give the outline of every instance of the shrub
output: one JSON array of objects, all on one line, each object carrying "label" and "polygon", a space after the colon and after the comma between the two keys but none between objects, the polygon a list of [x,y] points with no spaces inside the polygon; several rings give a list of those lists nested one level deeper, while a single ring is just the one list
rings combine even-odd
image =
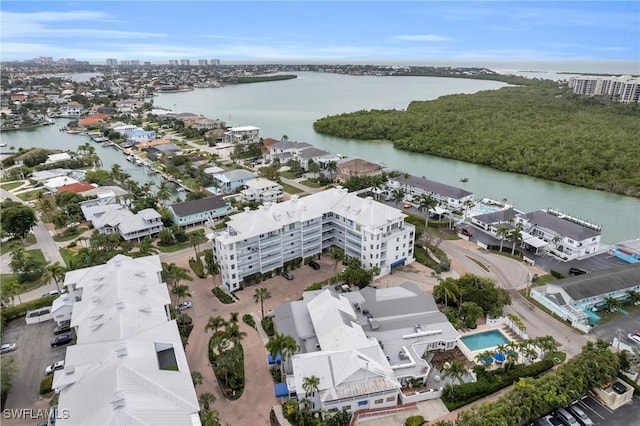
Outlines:
[{"label": "shrub", "polygon": [[217,288],[212,289],[212,293],[219,299],[221,303],[225,304],[229,304],[234,303],[234,301],[232,297],[219,287],[215,287]]},{"label": "shrub", "polygon": [[49,392],[52,390],[53,376],[54,375],[50,374],[45,377],[41,382],[39,391],[41,395]]},{"label": "shrub", "polygon": [[552,269],[551,268],[550,273],[551,275],[556,278],[559,279],[567,278],[567,276],[559,272]]},{"label": "shrub", "polygon": [[269,337],[272,337],[275,333],[273,321],[274,320],[270,317],[265,317],[261,322],[261,324],[263,328]]},{"label": "shrub", "polygon": [[201,259],[199,257],[195,259],[191,258],[189,261],[189,264],[194,273],[200,278],[206,278],[206,274],[204,271],[204,266]]},{"label": "shrub", "polygon": [[414,416],[408,417],[405,422],[405,426],[418,426],[422,425],[425,421],[424,417],[420,415],[416,415]]},{"label": "shrub", "polygon": [[252,315],[250,314],[244,314],[242,318],[245,323],[251,327],[255,329],[256,328],[256,324],[254,319]]}]

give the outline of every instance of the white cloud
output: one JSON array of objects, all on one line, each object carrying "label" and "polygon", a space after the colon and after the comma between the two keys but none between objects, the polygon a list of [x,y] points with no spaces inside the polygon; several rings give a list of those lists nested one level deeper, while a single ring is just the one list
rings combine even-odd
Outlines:
[{"label": "white cloud", "polygon": [[416,35],[397,35],[393,36],[393,39],[406,41],[427,42],[433,42],[448,41],[452,40],[448,37],[432,34],[418,34]]}]

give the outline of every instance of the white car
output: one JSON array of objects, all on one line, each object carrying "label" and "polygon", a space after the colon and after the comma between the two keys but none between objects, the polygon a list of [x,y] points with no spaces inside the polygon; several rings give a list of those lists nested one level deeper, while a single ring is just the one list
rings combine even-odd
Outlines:
[{"label": "white car", "polygon": [[52,373],[55,371],[63,369],[65,361],[63,360],[61,360],[57,362],[46,367],[45,370],[45,374],[47,374],[47,375]]},{"label": "white car", "polygon": [[184,310],[188,309],[192,307],[192,302],[189,300],[187,300],[183,302],[176,306],[176,309],[180,310]]},{"label": "white car", "polygon": [[0,348],[0,353],[2,354],[14,351],[17,347],[17,344],[15,343],[4,343],[6,344],[2,344]]},{"label": "white car", "polygon": [[627,336],[629,339],[637,344],[640,344],[640,332],[636,332],[635,334],[628,334],[628,336]]}]

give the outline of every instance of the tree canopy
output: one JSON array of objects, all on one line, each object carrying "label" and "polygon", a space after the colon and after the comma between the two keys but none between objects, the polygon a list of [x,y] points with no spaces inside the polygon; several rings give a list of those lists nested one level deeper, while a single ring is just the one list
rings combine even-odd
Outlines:
[{"label": "tree canopy", "polygon": [[520,79],[521,86],[468,94],[444,96],[432,101],[413,101],[406,110],[379,110],[361,111],[322,118],[313,124],[317,132],[344,138],[391,141],[396,148],[485,165],[500,170],[524,174],[549,180],[633,196],[640,198],[640,105],[615,103],[597,98],[578,97],[550,80],[534,80]]}]

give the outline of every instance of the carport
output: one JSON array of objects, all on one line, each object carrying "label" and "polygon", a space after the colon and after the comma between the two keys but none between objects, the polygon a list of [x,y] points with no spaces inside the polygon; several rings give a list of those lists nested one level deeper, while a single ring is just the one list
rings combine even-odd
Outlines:
[{"label": "carport", "polygon": [[532,235],[522,231],[522,241],[525,246],[525,249],[535,249],[535,254],[538,255],[538,250],[548,244],[547,242]]}]

